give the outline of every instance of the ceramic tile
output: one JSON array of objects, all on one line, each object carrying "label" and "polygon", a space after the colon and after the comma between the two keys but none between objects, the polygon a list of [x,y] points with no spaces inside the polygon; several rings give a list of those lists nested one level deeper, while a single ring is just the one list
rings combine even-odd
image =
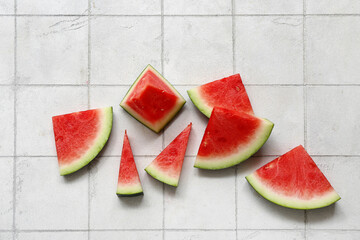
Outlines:
[{"label": "ceramic tile", "polygon": [[87,110],[87,87],[39,87],[31,86],[29,87],[20,87],[17,91],[17,141],[16,143],[18,155],[47,155],[56,156],[55,143],[53,133],[52,120],[52,116],[60,115],[80,111]]},{"label": "ceramic tile", "polygon": [[[88,225],[88,174],[86,168],[71,175],[65,177],[59,175],[58,164],[56,157],[48,157],[34,158],[28,157],[26,158],[17,158],[16,168],[17,172],[16,187],[17,191],[16,196],[16,201],[17,205],[15,214],[16,220],[16,228],[21,230],[38,229],[45,230],[68,229],[87,229]],[[43,183],[46,178],[46,184]]]},{"label": "ceramic tile", "polygon": [[235,47],[235,59],[236,71],[241,74],[245,83],[264,84],[303,84],[303,35],[302,17],[261,16],[255,17],[244,16],[242,17],[236,17],[235,34],[236,34]]},{"label": "ceramic tile", "polygon": [[306,32],[305,36],[306,46],[306,79],[308,83],[317,84],[355,84],[359,83],[360,74],[358,67],[360,64],[360,50],[357,46],[359,41],[360,31],[360,17],[354,17],[350,16],[346,17],[324,17],[307,17],[306,22]]},{"label": "ceramic tile", "polygon": [[234,168],[217,171],[209,171],[197,169],[193,167],[194,161],[194,157],[185,157],[179,185],[176,189],[167,185],[165,188],[165,219],[164,221],[166,229],[235,229],[235,191]]},{"label": "ceramic tile", "polygon": [[264,239],[275,240],[290,240],[288,239],[295,240],[305,240],[304,233],[301,231],[288,231],[276,230],[272,231],[252,230],[245,231],[243,230],[239,230],[238,233],[238,240],[245,240],[249,239],[254,240],[260,240]]},{"label": "ceramic tile", "polygon": [[17,236],[16,240],[38,240],[42,239],[61,240],[65,239],[68,240],[88,240],[88,233],[86,232],[22,232],[17,234]]},{"label": "ceramic tile", "polygon": [[88,50],[87,17],[18,17],[17,22],[17,71],[18,83],[25,84],[85,84],[87,80]]},{"label": "ceramic tile", "polygon": [[246,88],[255,113],[259,117],[268,119],[274,123],[274,128],[268,140],[265,144],[256,155],[281,155],[299,145],[300,144],[304,144],[304,121],[303,86],[272,87],[258,86],[247,86]]},{"label": "ceramic tile", "polygon": [[0,106],[1,111],[0,118],[0,132],[3,137],[0,138],[0,156],[10,156],[14,154],[14,92],[13,87],[6,87],[2,86],[0,89]]},{"label": "ceramic tile", "polygon": [[360,117],[358,109],[360,102],[359,93],[360,95],[360,87],[346,86],[348,87],[333,87],[308,87],[307,92],[307,140],[308,150],[310,154],[337,155],[343,155],[360,154],[360,144],[358,140],[358,136],[360,132],[357,122]]},{"label": "ceramic tile", "polygon": [[208,81],[212,81],[232,74],[233,70],[232,65],[232,30],[231,17],[165,17],[164,22],[164,73],[170,82],[176,84],[200,84]]},{"label": "ceramic tile", "polygon": [[185,99],[186,103],[183,108],[174,119],[166,128],[164,134],[164,138],[165,148],[184,128],[192,121],[192,127],[187,148],[186,154],[187,156],[192,155],[196,155],[198,151],[206,126],[208,122],[208,118],[199,111],[191,101],[186,91],[194,87],[190,86],[186,87],[182,86],[177,86],[176,88],[179,92]]},{"label": "ceramic tile", "polygon": [[216,240],[221,239],[232,240],[236,240],[236,235],[235,231],[184,231],[186,232],[178,231],[166,231],[165,234],[165,239],[168,240]]},{"label": "ceramic tile", "polygon": [[1,187],[0,210],[0,230],[11,230],[13,226],[13,170],[13,164],[14,158],[6,158],[0,157],[0,173],[1,171],[0,178]]},{"label": "ceramic tile", "polygon": [[356,0],[344,0],[340,1],[332,0],[306,0],[306,13],[309,14],[356,14],[360,13],[360,2]]},{"label": "ceramic tile", "polygon": [[238,166],[237,177],[237,217],[238,229],[304,229],[304,211],[285,208],[268,201],[256,192],[246,180],[245,177],[272,160],[276,157],[252,157]]},{"label": "ceramic tile", "polygon": [[121,101],[130,87],[113,87],[91,87],[90,94],[90,107],[93,108],[109,106],[113,105],[113,128],[107,145],[101,154],[105,156],[120,155],[122,151],[123,138],[125,130],[127,130],[128,135],[133,152],[134,155],[158,155],[162,150],[162,133],[158,134],[149,129],[139,122],[119,106]]},{"label": "ceramic tile", "polygon": [[[14,27],[15,29],[14,22],[14,17],[0,17],[0,57],[1,55],[0,62],[0,84],[9,84],[13,83],[14,79]],[[0,13],[1,11],[1,2],[0,0]]]},{"label": "ceramic tile", "polygon": [[20,14],[87,14],[88,6],[88,0],[79,0],[75,1],[67,0],[58,1],[54,0],[34,0],[30,1],[22,0],[17,0],[17,13]]},{"label": "ceramic tile", "polygon": [[149,158],[139,157],[135,157],[135,160],[144,192],[144,196],[130,197],[117,197],[116,190],[120,161],[120,157],[101,157],[91,166],[91,175],[90,186],[91,190],[90,211],[90,225],[91,229],[162,229],[163,205],[163,198],[162,183],[152,179],[143,169],[153,160]]},{"label": "ceramic tile", "polygon": [[161,21],[160,17],[133,17],[129,18],[123,17],[99,17],[92,20],[91,39],[91,45],[92,49],[91,56],[91,83],[104,84],[132,84],[148,64],[150,64],[161,72]]},{"label": "ceramic tile", "polygon": [[235,0],[235,13],[240,14],[303,14],[303,0],[287,0],[289,1],[283,0],[277,1],[255,0]]},{"label": "ceramic tile", "polygon": [[103,0],[101,1],[91,0],[91,9],[92,13],[97,14],[111,14],[134,15],[153,15],[161,13],[161,7],[160,0],[135,0],[131,1],[121,0]]},{"label": "ceramic tile", "polygon": [[199,1],[191,0],[182,0],[178,1],[164,0],[164,13],[167,14],[203,14],[231,14],[231,0],[223,0],[209,1],[203,0]]},{"label": "ceramic tile", "polygon": [[13,240],[13,233],[9,232],[0,232],[0,239],[5,240]]},{"label": "ceramic tile", "polygon": [[90,239],[93,240],[101,240],[105,239],[110,240],[119,240],[117,239],[126,240],[142,240],[146,239],[157,240],[162,240],[162,231],[114,231],[110,232],[106,231],[102,231],[100,232],[91,232],[90,235]]},{"label": "ceramic tile", "polygon": [[310,240],[336,240],[340,239],[355,240],[360,239],[360,231],[355,231],[357,232],[351,231],[331,231],[325,230],[327,231],[321,231],[317,230],[317,231],[312,230],[307,232],[307,239]]},{"label": "ceramic tile", "polygon": [[14,1],[4,0],[0,0],[0,14],[14,14]]},{"label": "ceramic tile", "polygon": [[357,198],[357,192],[360,191],[360,187],[358,183],[360,179],[360,174],[358,170],[360,167],[360,157],[313,157],[314,160],[342,199],[340,199],[337,203],[325,208],[313,210],[309,210],[307,214],[308,218],[308,229],[345,229],[360,230],[359,221],[360,223],[360,209]]}]

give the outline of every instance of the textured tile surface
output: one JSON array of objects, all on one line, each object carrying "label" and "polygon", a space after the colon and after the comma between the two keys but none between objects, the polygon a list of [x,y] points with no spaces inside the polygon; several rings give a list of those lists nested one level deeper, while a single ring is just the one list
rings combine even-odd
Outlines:
[{"label": "textured tile surface", "polygon": [[172,229],[235,229],[235,191],[234,168],[214,172],[197,169],[193,167],[195,157],[185,157],[182,172],[178,187],[176,189],[169,186],[165,186],[165,228]]},{"label": "textured tile surface", "polygon": [[24,0],[17,0],[17,12],[20,14],[87,14],[88,8],[88,0],[76,0],[78,1],[64,0],[60,1],[54,0],[34,0],[30,1]]},{"label": "textured tile surface", "polygon": [[258,240],[266,239],[287,240],[289,239],[294,240],[305,240],[305,238],[303,232],[299,231],[280,231],[282,230],[274,231],[267,231],[255,230],[249,231],[239,230],[238,233],[238,240],[249,240],[247,239]]},{"label": "textured tile surface", "polygon": [[302,36],[303,30],[302,21],[302,17],[286,17],[276,16],[254,17],[245,16],[243,17],[236,17],[235,34],[236,34],[235,49],[235,57],[236,71],[240,73],[246,83],[267,84],[303,84],[303,41]]},{"label": "textured tile surface", "polygon": [[238,14],[303,14],[303,0],[281,0],[277,1],[257,0],[235,0],[235,12]]},{"label": "textured tile surface", "polygon": [[126,240],[141,240],[145,239],[158,240],[162,240],[162,231],[115,231],[109,232],[105,231],[102,231],[98,232],[91,232],[89,237],[93,240],[101,240],[105,239],[110,240],[119,240],[117,239]]},{"label": "textured tile surface", "polygon": [[149,15],[160,14],[161,10],[161,5],[159,0],[134,0],[130,1],[122,0],[103,0],[101,1],[91,0],[91,9],[92,13],[99,14],[106,14],[139,15]]},{"label": "textured tile surface", "polygon": [[108,106],[113,106],[113,128],[107,144],[101,154],[107,156],[120,155],[122,150],[123,136],[126,129],[127,131],[132,149],[134,155],[158,155],[162,150],[162,138],[161,134],[158,134],[149,129],[139,122],[118,105],[121,101],[130,87],[107,87],[91,87],[90,94],[90,108],[98,108]]},{"label": "textured tile surface", "polygon": [[25,232],[23,233],[19,233],[17,236],[16,240],[35,240],[42,239],[61,240],[65,239],[70,240],[87,240],[88,238],[88,233],[86,232],[33,232],[29,233]]},{"label": "textured tile surface", "polygon": [[307,90],[307,103],[308,107],[307,116],[307,135],[308,149],[311,154],[317,154],[330,155],[328,154],[338,155],[345,154],[343,155],[360,154],[360,144],[358,140],[358,136],[360,132],[357,122],[360,117],[358,109],[360,102],[359,93],[360,95],[360,86],[355,87],[351,86],[340,87],[330,86],[325,87],[309,87]]},{"label": "textured tile surface", "polygon": [[14,14],[14,1],[4,0],[0,0],[0,14]]},{"label": "textured tile surface", "polygon": [[13,164],[14,158],[8,158],[0,157],[0,173],[1,171],[0,178],[1,187],[0,210],[0,230],[11,230],[13,222]]},{"label": "textured tile surface", "polygon": [[321,231],[319,230],[313,231],[315,230],[309,230],[307,234],[307,239],[310,240],[335,240],[340,239],[355,240],[360,239],[360,232],[348,231],[331,231],[325,230]]},{"label": "textured tile surface", "polygon": [[359,14],[360,12],[360,2],[356,0],[344,0],[340,1],[334,0],[306,0],[306,13],[313,14]]},{"label": "textured tile surface", "polygon": [[187,231],[183,232],[179,231],[166,231],[165,234],[165,239],[172,240],[216,240],[221,239],[232,240],[236,240],[236,235],[235,231]]},{"label": "textured tile surface", "polygon": [[[27,157],[25,158],[17,158],[16,166],[17,170],[16,183],[16,200],[17,206],[15,214],[17,229],[25,230],[34,229],[48,230],[59,229],[87,229],[88,217],[88,197],[87,193],[88,187],[88,178],[86,168],[75,174],[64,177],[59,175],[57,158],[51,157]],[[46,184],[43,183],[46,178]]]},{"label": "textured tile surface", "polygon": [[123,17],[97,17],[92,22],[92,35],[91,46],[92,44],[91,62],[92,66],[91,71],[91,83],[106,84],[132,84],[148,64],[150,64],[161,72],[161,32],[160,17],[154,17],[147,18],[141,17],[133,17],[129,18]]},{"label": "textured tile surface", "polygon": [[87,54],[88,50],[87,43],[87,17],[19,17],[17,20],[17,57],[18,83],[29,84],[84,84],[87,80]]},{"label": "textured tile surface", "polygon": [[165,17],[164,22],[164,74],[171,83],[180,84],[201,84],[205,82],[216,80],[232,74],[232,32],[231,17]]},{"label": "textured tile surface", "polygon": [[55,144],[52,125],[52,116],[60,115],[80,111],[87,109],[87,91],[86,87],[20,87],[17,92],[17,141],[16,146],[18,155],[47,155],[56,156]]},{"label": "textured tile surface", "polygon": [[[15,26],[14,21],[14,17],[0,17],[0,57],[1,55],[0,62],[0,84],[8,84],[13,83],[14,79],[14,30]],[[0,3],[0,12],[1,10],[1,1]]]},{"label": "textured tile surface", "polygon": [[13,87],[0,87],[0,97],[1,95],[0,102],[1,109],[0,120],[0,132],[3,137],[0,138],[0,156],[5,156],[14,155],[14,91]]},{"label": "textured tile surface", "polygon": [[0,238],[3,240],[13,240],[13,233],[9,232],[0,232]]},{"label": "textured tile surface", "polygon": [[162,184],[156,180],[152,179],[143,169],[153,160],[150,158],[136,157],[135,160],[144,192],[144,196],[130,197],[117,197],[116,190],[120,161],[120,157],[101,157],[91,166],[90,195],[91,197],[90,202],[91,206],[90,215],[90,227],[93,229],[162,229],[163,195]]},{"label": "textured tile surface", "polygon": [[164,13],[167,14],[203,14],[231,14],[231,0],[219,0],[208,2],[210,1],[202,0],[198,1],[192,0],[186,0],[176,1],[168,0],[164,0]]},{"label": "textured tile surface", "polygon": [[324,84],[354,84],[359,83],[360,75],[358,66],[360,65],[360,49],[357,47],[360,40],[360,16],[332,17],[322,17],[308,17],[306,21],[306,61],[307,83]]}]

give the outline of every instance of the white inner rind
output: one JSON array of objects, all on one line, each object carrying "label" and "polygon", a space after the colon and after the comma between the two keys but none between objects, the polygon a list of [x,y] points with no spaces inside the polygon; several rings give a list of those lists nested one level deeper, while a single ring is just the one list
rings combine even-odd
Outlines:
[{"label": "white inner rind", "polygon": [[262,196],[266,199],[276,204],[286,207],[296,209],[313,209],[325,207],[330,205],[341,199],[339,195],[334,190],[330,191],[325,194],[314,197],[311,199],[302,199],[298,197],[285,196],[285,195],[277,193],[271,186],[267,186],[262,183],[260,178],[258,177],[256,173],[247,176],[246,179],[255,190]]},{"label": "white inner rind", "polygon": [[272,131],[274,124],[266,119],[261,119],[262,123],[261,125],[252,138],[253,140],[246,145],[242,144],[237,151],[235,151],[230,154],[225,156],[209,157],[204,157],[197,155],[194,167],[205,169],[214,170],[226,168],[233,166],[239,163],[248,159],[262,147],[269,137]]},{"label": "white inner rind", "polygon": [[122,195],[130,195],[142,193],[143,191],[141,184],[142,183],[128,184],[124,184],[118,183],[117,190],[117,192],[115,193]]},{"label": "white inner rind", "polygon": [[145,168],[145,171],[149,174],[154,178],[160,181],[169,185],[177,187],[178,186],[179,178],[175,178],[167,175],[166,172],[160,171],[157,167],[152,164],[151,164]]},{"label": "white inner rind", "polygon": [[[156,132],[160,132],[165,125],[172,119],[185,103],[186,102],[185,100],[169,82],[162,76],[150,65],[148,65],[143,71],[133,84],[129,90],[120,104],[121,107],[123,108],[131,115],[146,126]],[[136,86],[138,82],[142,77],[148,70],[152,71],[153,73],[167,85],[178,98],[176,103],[173,109],[167,114],[165,118],[164,117],[161,121],[157,121],[155,124],[145,119],[135,111],[126,103],[130,95],[130,94]]]},{"label": "white inner rind", "polygon": [[66,175],[74,172],[85,166],[96,157],[96,155],[100,152],[107,141],[109,137],[112,128],[113,114],[112,107],[108,107],[101,109],[102,115],[100,118],[103,121],[100,123],[101,127],[102,128],[98,131],[98,135],[94,142],[85,154],[80,158],[76,160],[73,160],[70,164],[62,165],[60,167],[60,175]]},{"label": "white inner rind", "polygon": [[209,118],[211,114],[213,107],[210,106],[204,101],[199,92],[199,87],[197,87],[187,91],[188,94],[191,100],[198,109],[205,115]]}]

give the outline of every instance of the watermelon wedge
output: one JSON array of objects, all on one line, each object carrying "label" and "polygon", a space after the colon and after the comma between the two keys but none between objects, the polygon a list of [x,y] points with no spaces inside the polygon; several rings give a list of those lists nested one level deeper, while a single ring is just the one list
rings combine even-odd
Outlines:
[{"label": "watermelon wedge", "polygon": [[56,148],[60,171],[60,175],[66,175],[74,172],[85,166],[96,157],[108,140],[112,127],[112,115],[113,117],[112,107],[107,107],[105,108],[97,109],[78,112],[62,115],[52,117]]},{"label": "watermelon wedge", "polygon": [[267,120],[245,113],[218,107],[214,107],[199,148],[194,167],[205,169],[214,170],[226,168],[233,166],[247,159],[260,149],[269,137],[272,131],[274,124]]},{"label": "watermelon wedge", "polygon": [[244,86],[241,79],[240,74],[236,74],[231,76],[218,80],[205,84],[187,91],[190,98],[196,107],[204,114],[209,118],[215,105],[216,106],[240,112],[243,111],[249,114],[253,114],[253,110],[248,96]]},{"label": "watermelon wedge", "polygon": [[167,80],[163,77],[149,64],[136,80],[127,93],[120,105],[123,108],[131,115],[140,122],[155,132],[160,132],[163,128],[177,113],[185,103],[184,99]]},{"label": "watermelon wedge", "polygon": [[186,150],[188,142],[189,135],[191,130],[192,122],[162,151],[144,170],[153,177],[158,180],[172,186],[177,187],[178,185]]},{"label": "watermelon wedge", "polygon": [[120,166],[117,189],[117,196],[134,196],[143,195],[143,192],[139,176],[134,159],[129,140],[126,131],[125,132]]},{"label": "watermelon wedge", "polygon": [[247,180],[258,193],[266,199],[274,203],[285,207],[297,209],[312,209],[324,207],[332,204],[341,199],[340,198],[324,175],[303,147],[301,145],[288,152],[265,165],[246,177]]}]

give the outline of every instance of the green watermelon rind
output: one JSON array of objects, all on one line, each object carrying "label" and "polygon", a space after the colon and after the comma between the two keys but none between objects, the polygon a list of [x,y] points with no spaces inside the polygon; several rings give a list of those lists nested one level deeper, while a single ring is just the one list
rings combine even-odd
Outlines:
[{"label": "green watermelon rind", "polygon": [[173,178],[165,174],[164,172],[160,171],[152,165],[150,165],[145,168],[145,171],[154,178],[161,182],[165,183],[172,186],[177,187],[178,185],[179,179],[175,178]]},{"label": "green watermelon rind", "polygon": [[60,169],[60,175],[67,175],[72,173],[80,169],[85,166],[95,158],[103,148],[107,141],[110,135],[112,129],[113,115],[113,108],[111,107],[107,107],[102,109],[104,114],[103,118],[102,129],[96,140],[93,145],[83,157],[76,161],[72,163],[65,166],[61,166]]},{"label": "green watermelon rind", "polygon": [[271,202],[284,207],[295,209],[299,209],[303,210],[314,209],[325,207],[330,205],[336,202],[342,198],[334,190],[326,194],[318,199],[312,200],[303,200],[280,195],[263,185],[258,177],[256,177],[256,172],[245,177],[249,183],[254,189],[257,192],[263,197]]},{"label": "green watermelon rind", "polygon": [[208,106],[205,102],[201,97],[199,92],[198,91],[199,87],[194,88],[189,90],[187,90],[187,92],[190,98],[193,103],[203,114],[209,118],[210,118],[211,113],[213,109],[213,107]]},{"label": "green watermelon rind", "polygon": [[213,159],[206,158],[205,160],[201,160],[201,157],[197,156],[194,166],[196,168],[204,169],[209,170],[218,170],[228,168],[236,165],[248,159],[258,151],[265,143],[268,139],[271,133],[274,126],[274,123],[266,119],[262,119],[262,128],[258,130],[257,140],[253,142],[244,150],[234,153],[229,156],[221,156],[215,157],[219,160],[217,162]]},{"label": "green watermelon rind", "polygon": [[[121,102],[120,105],[122,108],[138,121],[153,131],[157,133],[159,133],[173,118],[182,108],[186,101],[178,91],[173,87],[171,83],[164,78],[156,69],[149,64],[141,73],[132,85]],[[163,119],[160,123],[158,128],[151,126],[154,124],[149,123],[134,111],[131,111],[131,108],[127,106],[125,102],[126,102],[127,98],[143,75],[149,68],[160,78],[161,78],[166,85],[179,97],[179,99],[174,107],[174,110],[168,114],[166,118]]]},{"label": "green watermelon rind", "polygon": [[142,183],[138,183],[138,184],[131,186],[124,186],[118,185],[116,194],[119,196],[134,196],[143,195],[143,190],[141,184]]}]

